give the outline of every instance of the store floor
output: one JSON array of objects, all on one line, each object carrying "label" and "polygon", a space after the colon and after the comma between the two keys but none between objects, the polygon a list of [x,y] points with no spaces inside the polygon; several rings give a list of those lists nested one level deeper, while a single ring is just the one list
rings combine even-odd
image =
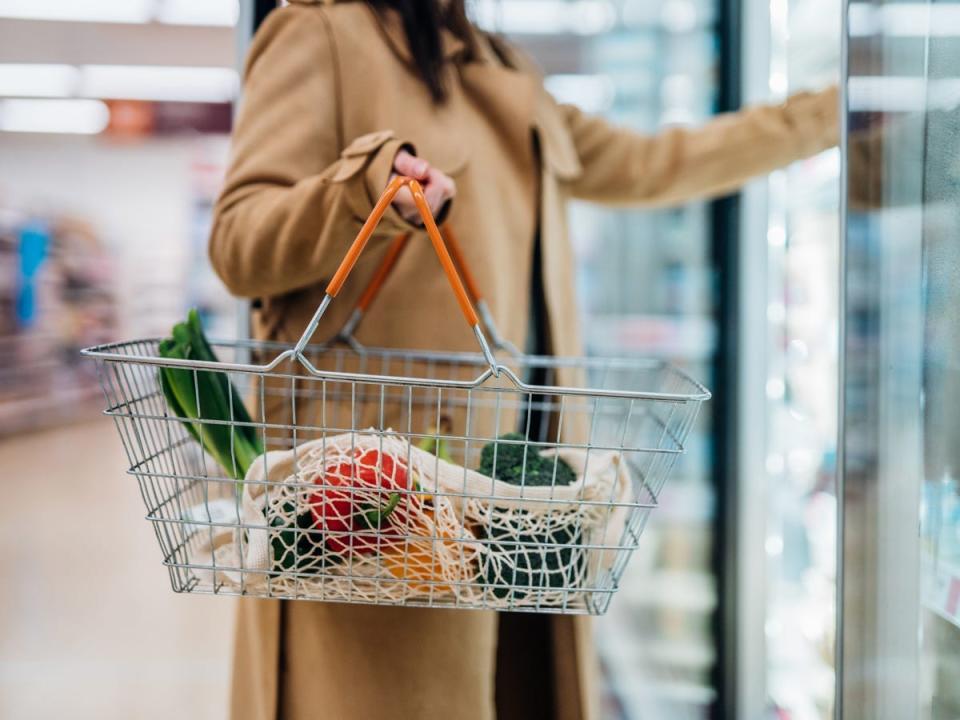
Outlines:
[{"label": "store floor", "polygon": [[229,678],[229,659],[234,602],[230,599],[172,593],[134,480],[124,473],[122,449],[111,422],[100,420],[0,441],[0,718],[42,720],[47,718],[148,720],[185,718],[201,720],[225,718]]}]

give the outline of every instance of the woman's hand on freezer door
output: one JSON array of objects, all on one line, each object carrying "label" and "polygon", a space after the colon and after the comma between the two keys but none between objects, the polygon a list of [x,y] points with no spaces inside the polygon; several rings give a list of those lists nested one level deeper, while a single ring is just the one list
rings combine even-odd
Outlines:
[{"label": "woman's hand on freezer door", "polygon": [[[453,199],[456,193],[456,186],[451,178],[430,165],[426,160],[416,157],[406,150],[401,149],[395,156],[391,178],[401,175],[417,179],[423,187],[426,200],[434,217],[438,218],[442,215],[446,205]],[[393,205],[404,219],[418,225],[423,224],[408,187],[403,187],[395,197]]]}]

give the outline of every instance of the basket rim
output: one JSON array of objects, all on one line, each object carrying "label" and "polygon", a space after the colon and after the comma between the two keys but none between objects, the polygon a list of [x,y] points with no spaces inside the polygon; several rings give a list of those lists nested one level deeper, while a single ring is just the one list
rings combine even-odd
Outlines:
[{"label": "basket rim", "polygon": [[[245,350],[277,350],[277,358],[266,364],[185,360],[165,358],[142,351],[141,346],[160,343],[160,336],[100,344],[79,350],[81,355],[102,362],[242,373],[262,376],[312,378],[326,380],[473,390],[483,385],[495,375],[483,355],[477,352],[437,351],[368,347],[357,344],[339,346],[335,341],[305,346],[304,353],[297,354],[291,345],[272,341],[254,340],[210,340],[212,346]],[[509,366],[498,361],[497,368],[519,391],[546,394],[635,399],[678,403],[705,402],[712,397],[711,391],[673,363],[659,358],[629,357],[524,355],[511,358],[509,363],[549,368],[574,368],[587,369],[594,367],[663,371],[679,378],[691,388],[690,392],[665,392],[634,390],[611,390],[599,388],[533,384],[523,381]],[[426,361],[455,362],[478,365],[479,375],[472,380],[433,379],[368,373],[318,370],[303,355],[339,351],[351,352],[358,356],[369,355]],[[295,375],[276,371],[283,363],[300,364],[307,375]],[[125,353],[124,349],[134,349],[135,354]]]}]

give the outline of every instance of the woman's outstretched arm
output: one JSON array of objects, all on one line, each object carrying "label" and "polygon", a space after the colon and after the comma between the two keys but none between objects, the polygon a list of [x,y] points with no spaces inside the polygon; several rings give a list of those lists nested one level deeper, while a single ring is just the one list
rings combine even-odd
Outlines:
[{"label": "woman's outstretched arm", "polygon": [[701,127],[668,129],[652,136],[613,126],[603,119],[585,114],[573,106],[561,106],[583,169],[579,177],[571,181],[571,194],[584,199],[605,203],[665,205],[677,204],[694,199],[719,196],[735,189],[751,178],[771,171],[835,145],[839,139],[838,100],[836,88],[817,93],[801,93],[778,105],[755,107],[717,117]]}]

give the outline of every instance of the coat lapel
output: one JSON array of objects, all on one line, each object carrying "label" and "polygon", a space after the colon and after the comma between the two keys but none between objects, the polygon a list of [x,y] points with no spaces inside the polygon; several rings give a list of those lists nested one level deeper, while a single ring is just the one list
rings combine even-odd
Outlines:
[{"label": "coat lapel", "polygon": [[485,115],[496,127],[501,137],[506,138],[519,157],[529,152],[531,139],[530,133],[533,126],[538,95],[541,91],[540,79],[532,74],[508,66],[494,51],[487,37],[479,34],[478,42],[480,57],[477,61],[461,63],[457,67],[464,93],[479,107],[484,108]]}]

